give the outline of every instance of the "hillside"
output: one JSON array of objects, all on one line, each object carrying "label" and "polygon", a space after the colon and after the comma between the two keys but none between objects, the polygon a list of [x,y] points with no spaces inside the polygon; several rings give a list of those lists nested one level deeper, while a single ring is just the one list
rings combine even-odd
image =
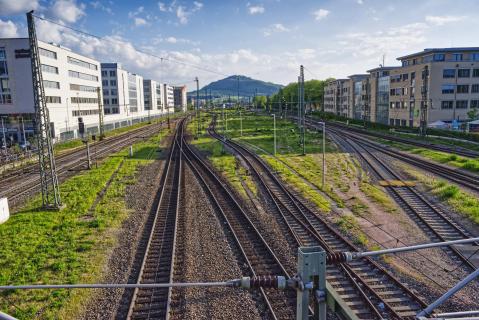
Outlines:
[{"label": "hillside", "polygon": [[[283,87],[281,85],[254,79],[244,76],[239,76],[235,75],[211,83],[200,89],[200,96],[204,96],[205,89],[208,90],[208,95],[210,95],[210,89],[212,97],[224,97],[231,96],[232,100],[236,98],[238,91],[238,76],[239,78],[239,93],[240,97],[245,97],[254,96],[255,92],[259,95],[272,95],[278,92],[278,90]],[[195,97],[196,95],[196,90],[188,93],[188,96]]]}]

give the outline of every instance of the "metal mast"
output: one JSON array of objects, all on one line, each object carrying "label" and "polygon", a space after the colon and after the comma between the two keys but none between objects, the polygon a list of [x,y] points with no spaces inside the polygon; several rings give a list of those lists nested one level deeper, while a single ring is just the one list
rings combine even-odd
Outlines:
[{"label": "metal mast", "polygon": [[197,95],[196,104],[196,111],[197,127],[197,131],[196,135],[197,139],[199,137],[200,129],[199,108],[199,82],[198,77],[195,77],[196,86],[197,90],[196,91]]},{"label": "metal mast", "polygon": [[427,125],[427,111],[428,85],[428,81],[429,73],[428,66],[425,66],[422,72],[422,75],[423,85],[421,89],[422,99],[421,103],[420,124],[420,132],[421,136],[425,136],[426,135]]},{"label": "metal mast", "polygon": [[99,139],[102,140],[104,139],[104,117],[102,103],[100,87],[97,87],[98,104],[99,118]]},{"label": "metal mast", "polygon": [[36,133],[38,144],[39,165],[42,199],[43,207],[51,209],[59,209],[61,206],[61,201],[57,176],[50,129],[50,123],[48,110],[46,104],[41,67],[33,14],[31,10],[27,15],[28,28],[31,59],[32,77],[34,102],[36,129]]},{"label": "metal mast", "polygon": [[299,90],[300,94],[299,98],[300,102],[299,106],[300,112],[300,119],[301,137],[302,155],[306,155],[305,148],[305,113],[304,92],[304,68],[302,64],[300,67],[300,77]]}]

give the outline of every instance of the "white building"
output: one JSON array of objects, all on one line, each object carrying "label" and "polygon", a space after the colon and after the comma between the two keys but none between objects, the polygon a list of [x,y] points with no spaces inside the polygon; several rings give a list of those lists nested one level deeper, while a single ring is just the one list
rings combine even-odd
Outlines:
[{"label": "white building", "polygon": [[148,116],[152,116],[159,115],[165,113],[163,103],[164,99],[163,98],[163,94],[162,85],[158,82],[153,80],[145,79],[143,80],[144,96],[144,106],[145,112]]},{"label": "white building", "polygon": [[163,84],[163,89],[165,112],[173,113],[174,111],[174,87],[167,84]]},{"label": "white building", "polygon": [[[39,49],[45,93],[50,119],[53,137],[55,141],[78,136],[78,117],[82,118],[88,132],[93,133],[98,131],[99,114],[98,91],[100,87],[100,63],[93,59],[75,53],[64,47],[39,41]],[[28,38],[14,38],[10,39],[0,39],[0,116],[6,117],[7,134],[12,141],[22,141],[22,121],[24,121],[26,137],[33,134],[34,107],[31,66]]]}]

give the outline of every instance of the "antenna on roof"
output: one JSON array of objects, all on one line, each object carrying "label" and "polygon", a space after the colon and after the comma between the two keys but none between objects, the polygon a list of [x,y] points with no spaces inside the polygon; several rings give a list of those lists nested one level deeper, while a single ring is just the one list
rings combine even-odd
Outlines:
[{"label": "antenna on roof", "polygon": [[386,54],[384,52],[382,59],[383,57],[382,62],[382,67],[386,66],[385,65],[385,58]]}]

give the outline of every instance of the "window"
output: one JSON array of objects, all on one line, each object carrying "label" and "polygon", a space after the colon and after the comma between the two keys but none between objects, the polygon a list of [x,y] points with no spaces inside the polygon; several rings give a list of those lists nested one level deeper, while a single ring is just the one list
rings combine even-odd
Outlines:
[{"label": "window", "polygon": [[111,100],[111,104],[114,105],[118,104],[118,99],[116,98],[112,98]]},{"label": "window", "polygon": [[102,86],[108,86],[108,80],[102,80]]},{"label": "window", "polygon": [[390,109],[393,109],[395,104],[394,102],[390,102]]},{"label": "window", "polygon": [[479,100],[471,100],[470,107],[473,108],[479,108]]},{"label": "window", "polygon": [[75,71],[69,70],[69,76],[75,78],[84,79],[82,80],[98,81],[98,77],[93,75],[83,73]]},{"label": "window", "polygon": [[98,66],[94,64],[81,60],[68,56],[67,61],[68,59],[68,63],[76,65],[93,70],[98,70]]},{"label": "window", "polygon": [[463,59],[463,54],[461,53],[453,53],[452,56],[452,60],[455,61],[462,61]]},{"label": "window", "polygon": [[442,85],[442,94],[453,94],[454,92],[454,85],[450,84],[444,84],[446,85]]},{"label": "window", "polygon": [[76,91],[93,92],[97,92],[97,87],[87,86],[84,85],[70,84],[70,90]]},{"label": "window", "polygon": [[10,92],[9,79],[5,78],[1,79],[0,80],[0,104],[11,104],[12,102],[12,98]]},{"label": "window", "polygon": [[0,76],[8,76],[8,72],[7,63],[6,61],[0,61]]},{"label": "window", "polygon": [[104,98],[103,100],[103,104],[105,105],[109,105],[109,99],[108,98]]},{"label": "window", "polygon": [[469,85],[457,85],[457,93],[469,93]]},{"label": "window", "polygon": [[471,87],[471,93],[479,93],[479,84],[473,84]]},{"label": "window", "polygon": [[394,119],[392,118],[389,119],[390,126],[394,126]]},{"label": "window", "polygon": [[39,49],[39,54],[45,57],[51,58],[53,59],[57,59],[57,53],[46,49],[40,48]]},{"label": "window", "polygon": [[409,65],[409,61],[407,60],[403,60],[402,63],[403,68],[404,67]]},{"label": "window", "polygon": [[101,72],[101,76],[104,77],[105,77],[109,74],[108,73],[106,70],[102,70]]},{"label": "window", "polygon": [[391,79],[391,83],[398,82],[400,81],[401,77],[401,75],[393,75],[389,78]]},{"label": "window", "polygon": [[61,103],[61,97],[57,96],[48,96],[44,97],[46,98],[46,103]]},{"label": "window", "polygon": [[442,101],[441,104],[441,109],[453,109],[453,105],[454,101]]},{"label": "window", "polygon": [[410,76],[406,73],[407,74],[402,74],[402,79],[403,81],[408,80],[408,76]]},{"label": "window", "polygon": [[108,73],[110,73],[110,77],[116,77],[116,71],[114,70],[112,70]]},{"label": "window", "polygon": [[456,109],[467,109],[468,107],[468,100],[457,100],[456,103]]},{"label": "window", "polygon": [[401,122],[401,126],[405,127],[407,123],[408,122],[404,119],[402,119]]},{"label": "window", "polygon": [[0,47],[0,60],[6,60],[6,54],[5,49],[4,47]]},{"label": "window", "polygon": [[110,92],[112,96],[118,95],[117,94],[117,90],[115,89],[111,89]]},{"label": "window", "polygon": [[445,59],[445,54],[434,54],[433,59],[435,61],[444,61]]},{"label": "window", "polygon": [[74,103],[80,103],[82,104],[86,103],[91,104],[96,104],[98,103],[98,99],[97,98],[93,98],[77,97],[71,97],[71,102]]},{"label": "window", "polygon": [[110,80],[110,86],[116,86],[117,85],[117,81],[115,80]]},{"label": "window", "polygon": [[455,78],[456,73],[455,70],[456,69],[444,69],[443,72],[443,78]]},{"label": "window", "polygon": [[99,114],[99,110],[97,109],[93,109],[89,110],[76,110],[72,111],[72,115],[76,117],[80,116],[97,115]]},{"label": "window", "polygon": [[458,69],[458,77],[461,78],[466,78],[470,77],[470,69]]},{"label": "window", "polygon": [[400,109],[401,107],[401,102],[396,102],[395,104],[395,108]]},{"label": "window", "polygon": [[58,68],[53,66],[42,64],[41,67],[42,72],[58,74]]},{"label": "window", "polygon": [[400,126],[400,119],[395,119],[395,124],[396,126]]},{"label": "window", "polygon": [[479,69],[473,69],[473,77],[479,77]]},{"label": "window", "polygon": [[104,88],[102,91],[104,96],[108,96],[109,94],[109,90]]},{"label": "window", "polygon": [[60,88],[60,83],[58,82],[53,81],[43,80],[43,84],[45,88],[61,89]]},{"label": "window", "polygon": [[479,61],[479,53],[472,53],[471,56],[471,60],[475,61]]}]

